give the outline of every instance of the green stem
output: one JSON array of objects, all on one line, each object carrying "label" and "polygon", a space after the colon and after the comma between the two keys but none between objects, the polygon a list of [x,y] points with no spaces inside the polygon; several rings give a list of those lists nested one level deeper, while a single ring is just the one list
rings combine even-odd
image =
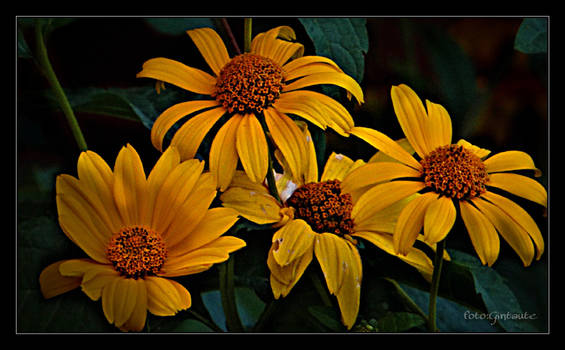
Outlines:
[{"label": "green stem", "polygon": [[430,293],[428,316],[429,328],[431,332],[438,332],[436,321],[436,305],[439,288],[440,279],[443,262],[443,258],[445,246],[445,239],[437,244],[434,262],[434,268],[432,277],[432,281]]},{"label": "green stem", "polygon": [[53,90],[58,103],[62,110],[66,118],[80,151],[87,151],[87,145],[77,120],[69,102],[56,76],[49,60],[43,34],[43,26],[39,23],[37,23],[35,29],[39,62],[44,73]]},{"label": "green stem", "polygon": [[234,258],[232,255],[225,263],[218,265],[219,271],[219,277],[221,297],[223,307],[226,320],[226,324],[228,331],[235,332],[243,332],[244,329],[239,318],[235,299],[234,278]]},{"label": "green stem", "polygon": [[264,328],[268,321],[275,312],[278,306],[277,300],[273,299],[265,308],[261,314],[257,322],[254,326],[253,328],[253,332],[262,332]]},{"label": "green stem", "polygon": [[414,301],[402,288],[396,281],[390,278],[384,278],[384,279],[393,284],[395,287],[397,291],[402,298],[402,299],[412,311],[416,312],[419,315],[425,320],[429,323],[428,318],[428,316]]},{"label": "green stem", "polygon": [[250,52],[251,50],[252,29],[252,18],[245,18],[244,21],[244,52]]}]

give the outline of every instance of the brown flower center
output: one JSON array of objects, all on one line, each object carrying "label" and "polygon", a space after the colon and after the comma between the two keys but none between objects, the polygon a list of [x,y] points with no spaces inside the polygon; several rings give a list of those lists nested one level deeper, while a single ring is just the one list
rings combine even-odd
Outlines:
[{"label": "brown flower center", "polygon": [[330,180],[323,182],[306,184],[298,188],[287,201],[287,205],[294,207],[296,211],[294,215],[295,219],[302,219],[308,223],[315,232],[322,233],[326,232],[341,235],[353,233],[353,221],[351,218],[351,213],[353,206],[352,198],[350,194],[341,192],[341,182],[338,180]]},{"label": "brown flower center", "polygon": [[148,275],[154,275],[160,270],[164,263],[166,258],[166,247],[160,235],[153,231],[145,227],[140,226],[124,227],[110,239],[107,249],[107,257],[113,265],[115,269],[123,275],[129,278],[142,278]]},{"label": "brown flower center", "polygon": [[266,108],[270,106],[279,96],[282,90],[283,73],[281,67],[269,58],[249,53],[245,53],[235,57],[222,68],[216,82],[216,90],[213,96],[229,112],[246,113],[260,113]]},{"label": "brown flower center", "polygon": [[479,196],[486,191],[485,185],[489,179],[484,164],[480,158],[462,146],[453,145],[442,146],[436,149],[429,154],[420,162],[423,168],[422,175],[426,186],[438,193],[452,198],[461,199],[470,199]]}]

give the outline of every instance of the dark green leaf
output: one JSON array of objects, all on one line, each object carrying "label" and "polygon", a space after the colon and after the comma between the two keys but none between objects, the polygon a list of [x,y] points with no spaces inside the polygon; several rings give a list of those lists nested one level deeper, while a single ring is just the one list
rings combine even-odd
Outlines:
[{"label": "dark green leaf", "polygon": [[522,21],[515,38],[514,48],[519,51],[528,54],[543,53],[547,53],[547,38],[548,34],[547,30],[548,24],[546,18],[526,18]]},{"label": "dark green leaf", "polygon": [[[257,297],[253,289],[246,287],[235,287],[235,297],[238,314],[245,329],[249,330],[255,325],[265,307],[265,303],[261,299]],[[220,290],[213,290],[211,291],[203,292],[201,295],[203,302],[214,323],[215,323],[223,330],[227,332],[226,321],[222,304]]]},{"label": "dark green leaf", "polygon": [[32,52],[29,47],[22,32],[20,28],[18,27],[17,41],[18,49],[18,57],[21,58],[32,58],[33,56]]},{"label": "dark green leaf", "polygon": [[332,307],[317,305],[308,307],[308,312],[318,321],[325,327],[330,331],[337,332],[341,332],[345,331],[345,327],[343,325],[340,320],[340,316],[337,310]]},{"label": "dark green leaf", "polygon": [[378,320],[378,330],[384,332],[403,332],[411,329],[417,327],[424,325],[426,322],[421,316],[413,313],[405,312],[391,312],[382,318]]},{"label": "dark green leaf", "polygon": [[193,17],[191,18],[146,18],[145,21],[153,28],[161,33],[169,35],[179,35],[184,34],[188,30],[196,28],[207,27],[214,28],[214,22],[209,18],[205,18]]}]

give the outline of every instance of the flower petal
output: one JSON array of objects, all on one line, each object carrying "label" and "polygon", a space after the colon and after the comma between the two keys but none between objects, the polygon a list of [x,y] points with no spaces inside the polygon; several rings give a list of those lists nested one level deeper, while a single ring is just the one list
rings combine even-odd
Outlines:
[{"label": "flower petal", "polygon": [[126,331],[134,331],[139,332],[144,328],[146,320],[148,307],[147,306],[148,297],[147,294],[146,284],[144,280],[136,280],[134,288],[137,287],[136,293],[137,297],[136,302],[129,318],[120,328],[121,330]]},{"label": "flower petal", "polygon": [[145,196],[147,191],[147,182],[142,162],[137,152],[130,144],[122,148],[117,157],[114,169],[115,176],[114,191],[115,202],[122,219],[123,224],[128,225],[141,224],[147,209],[147,204]]},{"label": "flower petal", "polygon": [[454,224],[457,214],[456,209],[451,198],[442,196],[431,202],[425,214],[424,223],[424,240],[431,245],[443,240],[450,231]]},{"label": "flower petal", "polygon": [[39,277],[40,289],[44,298],[48,299],[70,291],[80,286],[82,277],[69,277],[61,275],[59,271],[59,266],[69,260],[63,260],[52,264],[43,269]]},{"label": "flower petal", "polygon": [[342,191],[351,194],[354,203],[368,190],[377,184],[399,178],[420,178],[420,172],[401,163],[383,162],[376,162],[374,163],[368,163],[358,167],[351,171],[342,181]]},{"label": "flower petal", "polygon": [[423,226],[426,213],[430,204],[437,199],[438,195],[433,192],[429,192],[417,197],[416,197],[406,205],[399,215],[393,236],[393,240],[395,252],[405,255],[409,252],[417,238]]},{"label": "flower petal", "polygon": [[460,139],[457,143],[457,145],[461,145],[462,146],[473,153],[477,156],[482,159],[491,153],[491,151],[486,149],[481,148],[470,143],[463,139]]},{"label": "flower petal", "polygon": [[541,171],[535,167],[533,160],[527,153],[520,151],[506,151],[494,155],[486,159],[484,163],[487,173],[502,172],[516,170],[534,170],[536,178],[537,177],[541,176]]},{"label": "flower petal", "polygon": [[306,250],[311,250],[313,247],[314,239],[316,235],[305,221],[301,220],[292,220],[281,228],[274,234],[272,239],[273,245],[273,256],[278,265],[285,266],[292,262],[295,259],[305,254]]},{"label": "flower petal", "polygon": [[281,296],[286,297],[290,291],[299,280],[310,263],[313,256],[313,249],[307,249],[303,255],[296,258],[285,266],[282,266],[277,263],[273,255],[274,246],[273,244],[269,250],[267,261],[268,267],[271,273],[270,276],[270,284],[275,299],[277,299]]},{"label": "flower petal", "polygon": [[217,77],[220,71],[230,60],[228,52],[220,36],[213,29],[204,27],[186,31],[191,38],[206,61]]},{"label": "flower petal", "polygon": [[403,208],[416,197],[421,196],[418,192],[412,195],[400,200],[377,212],[361,221],[358,220],[354,222],[354,231],[366,231],[393,234],[400,214]]},{"label": "flower petal", "polygon": [[102,301],[103,311],[108,321],[119,328],[123,326],[125,322],[130,319],[138,301],[137,296],[139,292],[138,283],[144,283],[142,280],[138,281],[127,278],[116,278],[106,285],[102,291]]},{"label": "flower petal", "polygon": [[[399,161],[391,157],[385,153],[381,151],[377,151],[369,160],[368,162],[370,163],[375,162],[397,162]],[[405,138],[400,139],[395,141],[399,146],[405,150],[412,156],[415,152],[412,146],[408,140]]]},{"label": "flower petal", "polygon": [[282,154],[285,159],[294,182],[303,183],[308,169],[307,146],[306,139],[302,131],[294,122],[294,121],[284,114],[280,113],[275,108],[267,108],[264,113],[265,121],[275,144]]},{"label": "flower petal", "polygon": [[303,56],[286,63],[283,68],[285,81],[289,81],[303,76],[321,72],[343,72],[339,66],[331,59],[321,56]]},{"label": "flower petal", "polygon": [[376,130],[364,127],[355,127],[350,130],[350,133],[362,139],[380,151],[386,154],[404,164],[418,170],[422,169],[421,165],[413,156],[397,143],[384,134]]},{"label": "flower petal", "polygon": [[341,87],[353,95],[360,104],[364,102],[363,91],[356,81],[345,73],[335,72],[323,72],[319,73],[315,73],[296,80],[283,86],[283,93],[304,88],[309,86],[327,84],[335,85]]},{"label": "flower petal", "polygon": [[244,115],[237,131],[236,147],[242,164],[251,181],[258,183],[263,182],[267,173],[269,158],[269,154],[267,142],[264,131],[258,119],[252,113]]},{"label": "flower petal", "polygon": [[539,260],[544,251],[544,241],[539,228],[532,218],[524,209],[514,202],[504,197],[488,191],[480,196],[489,201],[499,208],[514,220],[521,227],[525,230],[535,243],[537,251],[536,260]]},{"label": "flower petal", "polygon": [[235,114],[222,126],[214,138],[210,149],[209,160],[209,167],[210,171],[215,177],[219,188],[222,192],[226,190],[232,181],[239,160],[236,145],[236,136],[240,123],[243,118],[241,115]]},{"label": "flower petal", "polygon": [[320,128],[325,130],[329,123],[320,105],[319,101],[310,94],[304,93],[304,89],[299,91],[293,91],[281,94],[278,99],[274,102],[273,106],[278,112],[288,114],[296,115],[309,121]]},{"label": "flower petal", "polygon": [[547,208],[547,192],[543,186],[538,182],[528,177],[517,174],[509,173],[495,173],[489,175],[489,179],[487,185],[490,186],[496,187],[513,194],[527,199],[537,203]]},{"label": "flower petal", "polygon": [[403,84],[392,87],[391,94],[394,110],[401,127],[413,147],[421,158],[424,158],[429,152],[433,150],[428,144],[429,135],[427,135],[429,119],[425,109],[418,95],[408,86]]},{"label": "flower petal", "polygon": [[442,105],[431,102],[427,100],[426,101],[428,120],[427,125],[428,129],[426,133],[429,137],[428,144],[430,150],[433,150],[441,146],[450,145],[452,140],[452,126],[451,119],[446,109]]},{"label": "flower petal", "polygon": [[151,78],[170,83],[183,89],[200,94],[211,95],[215,92],[216,79],[209,74],[201,70],[187,66],[177,61],[161,57],[148,60],[143,64],[142,71],[135,76],[141,78]]},{"label": "flower petal", "polygon": [[182,286],[176,282],[165,278],[151,276],[145,278],[145,283],[147,291],[147,309],[153,314],[157,316],[173,316],[178,312],[190,308],[191,304],[191,297],[189,292]]},{"label": "flower petal", "polygon": [[214,100],[195,100],[176,104],[165,110],[156,120],[151,129],[151,141],[154,147],[160,151],[163,151],[163,141],[167,133],[173,126],[176,123],[182,118],[191,114],[205,109],[219,106],[218,102]]},{"label": "flower petal", "polygon": [[519,256],[525,266],[529,266],[533,260],[535,252],[533,243],[526,231],[521,227],[509,216],[506,213],[496,206],[487,201],[480,198],[475,198],[472,201],[476,206],[491,222],[495,227],[499,233]]},{"label": "flower petal", "polygon": [[278,222],[280,218],[279,212],[281,208],[277,200],[263,190],[252,189],[234,186],[232,185],[228,190],[221,195],[220,198],[224,207],[228,207],[237,210],[239,214],[248,220],[261,225]]},{"label": "flower petal", "polygon": [[380,184],[367,191],[359,198],[352,211],[351,216],[354,221],[362,222],[371,218],[376,213],[394,203],[416,193],[426,186],[420,181],[394,181],[391,182]]},{"label": "flower petal", "polygon": [[321,177],[321,181],[335,180],[336,179],[342,181],[342,192],[346,192],[343,186],[343,181],[346,176],[366,163],[362,160],[354,161],[348,157],[342,154],[337,154],[333,152],[328,158]]},{"label": "flower petal", "polygon": [[470,237],[472,243],[482,263],[491,266],[497,259],[499,253],[500,245],[498,235],[492,223],[477,209],[473,205],[466,201],[459,201],[461,215]]},{"label": "flower petal", "polygon": [[150,225],[153,221],[153,217],[157,196],[162,186],[169,175],[180,163],[180,156],[175,147],[169,147],[160,157],[148,176],[147,183],[147,201],[148,205],[147,216],[147,225]]},{"label": "flower petal", "polygon": [[251,43],[251,52],[266,57],[273,59],[277,64],[282,65],[293,55],[296,57],[302,56],[304,49],[302,44],[289,42],[286,40],[295,40],[296,36],[293,29],[288,26],[280,26],[255,36]]},{"label": "flower petal", "polygon": [[194,158],[203,139],[209,131],[214,125],[226,112],[224,108],[220,107],[205,111],[191,118],[178,129],[171,141],[171,146],[175,146],[178,150],[181,156],[181,160],[184,160]]}]

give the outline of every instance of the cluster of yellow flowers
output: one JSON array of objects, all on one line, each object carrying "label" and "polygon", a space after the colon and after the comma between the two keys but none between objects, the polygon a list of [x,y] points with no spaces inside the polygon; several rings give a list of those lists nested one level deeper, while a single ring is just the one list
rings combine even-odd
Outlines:
[{"label": "cluster of yellow flowers", "polygon": [[[522,151],[508,151],[489,156],[491,152],[462,140],[453,144],[451,118],[443,106],[426,100],[425,105],[411,88],[402,84],[390,89],[395,112],[406,139],[395,141],[377,130],[356,126],[349,111],[329,96],[303,88],[328,83],[345,89],[359,103],[363,103],[363,89],[330,59],[318,56],[306,56],[291,27],[281,26],[255,36],[248,52],[231,58],[221,38],[213,29],[203,28],[187,31],[214,74],[165,58],[148,59],[137,76],[171,84],[211,98],[174,104],[160,115],[151,129],[151,142],[162,154],[147,177],[137,151],[129,144],[119,152],[113,169],[92,150],[81,153],[77,167],[78,177],[59,175],[55,186],[59,223],[65,234],[90,257],[60,261],[45,268],[40,276],[41,291],[47,299],[78,287],[93,300],[102,299],[103,312],[109,322],[124,331],[142,331],[148,311],[163,317],[191,307],[191,294],[172,278],[201,272],[228,259],[230,254],[246,246],[242,239],[224,234],[241,218],[276,228],[266,262],[270,272],[270,284],[275,298],[287,297],[315,256],[323,272],[329,292],[337,297],[343,324],[349,329],[354,325],[359,311],[363,264],[357,248],[359,239],[370,243],[414,267],[429,280],[435,267],[430,258],[413,244],[419,239],[433,249],[449,234],[459,212],[481,263],[491,266],[498,258],[501,235],[527,266],[544,253],[544,241],[536,223],[522,207],[491,189],[501,190],[546,206],[548,193],[536,180],[510,171],[531,170],[540,175],[530,156]],[[367,162],[332,152],[323,169],[318,169],[314,144],[306,123],[295,119],[299,117],[322,129],[331,128],[344,137],[355,135],[379,151]],[[214,137],[206,163],[194,158],[203,140],[216,123],[225,120]],[[192,115],[176,132],[168,146],[164,147],[165,135],[180,119]],[[277,159],[284,173],[274,174],[272,164]],[[222,206],[210,208],[218,193]]]}]

